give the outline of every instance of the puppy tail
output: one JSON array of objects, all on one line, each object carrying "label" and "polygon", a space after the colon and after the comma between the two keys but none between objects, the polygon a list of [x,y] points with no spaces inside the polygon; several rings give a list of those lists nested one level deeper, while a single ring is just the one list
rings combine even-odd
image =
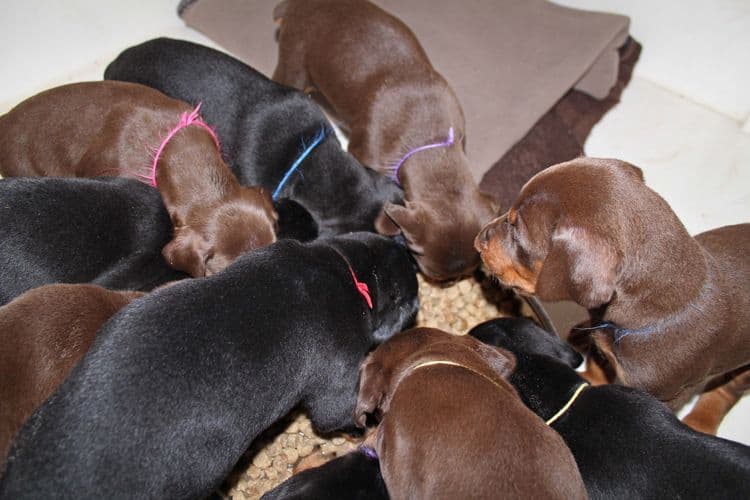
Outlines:
[{"label": "puppy tail", "polygon": [[280,24],[282,20],[285,15],[288,4],[288,0],[283,0],[278,4],[277,4],[273,11],[273,18],[274,22]]}]

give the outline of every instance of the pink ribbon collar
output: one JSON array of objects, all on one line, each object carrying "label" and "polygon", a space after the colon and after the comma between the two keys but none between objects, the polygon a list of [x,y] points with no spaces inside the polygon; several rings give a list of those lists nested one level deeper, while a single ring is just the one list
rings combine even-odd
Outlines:
[{"label": "pink ribbon collar", "polygon": [[156,174],[157,164],[168,142],[182,129],[192,125],[200,126],[209,132],[218,150],[220,150],[219,140],[214,131],[209,125],[205,123],[199,115],[199,111],[203,103],[199,103],[193,111],[189,113],[185,112],[181,114],[180,120],[176,126],[168,133],[155,153],[151,167],[148,175],[140,176],[149,181],[150,186],[157,187]]}]

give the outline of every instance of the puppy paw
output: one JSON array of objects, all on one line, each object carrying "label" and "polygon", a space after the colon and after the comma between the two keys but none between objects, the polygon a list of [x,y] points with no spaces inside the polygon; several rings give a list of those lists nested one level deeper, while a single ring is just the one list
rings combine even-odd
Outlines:
[{"label": "puppy paw", "polygon": [[318,467],[323,465],[334,458],[336,458],[333,455],[325,453],[319,449],[318,450],[307,456],[299,460],[293,467],[293,474],[297,474],[305,470]]}]

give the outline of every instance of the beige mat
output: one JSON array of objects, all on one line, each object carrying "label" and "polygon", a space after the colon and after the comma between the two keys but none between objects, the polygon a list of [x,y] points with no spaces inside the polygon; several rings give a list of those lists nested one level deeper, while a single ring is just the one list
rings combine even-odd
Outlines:
[{"label": "beige mat", "polygon": [[[617,79],[618,48],[627,39],[629,20],[622,16],[567,8],[542,0],[374,0],[377,4],[403,20],[415,32],[437,70],[442,73],[454,88],[464,108],[467,124],[467,151],[476,180],[480,181],[484,173],[533,127],[535,123],[572,87],[599,99],[606,97]],[[181,12],[186,23],[207,35],[233,54],[267,75],[272,73],[278,57],[272,11],[278,0],[191,0],[183,3]]]}]

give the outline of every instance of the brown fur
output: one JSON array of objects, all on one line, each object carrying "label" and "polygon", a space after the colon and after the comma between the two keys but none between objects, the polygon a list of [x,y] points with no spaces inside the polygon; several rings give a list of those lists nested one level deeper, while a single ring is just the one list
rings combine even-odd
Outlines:
[{"label": "brown fur", "polygon": [[[4,176],[65,176],[88,177],[111,175],[132,177],[149,173],[154,152],[168,133],[179,123],[181,113],[193,111],[191,106],[142,85],[120,82],[105,81],[67,85],[43,92],[25,101],[0,118],[0,172]],[[224,268],[242,253],[275,242],[276,215],[269,194],[259,188],[241,186],[223,160],[208,132],[199,126],[191,125],[179,131],[167,144],[157,165],[157,185],[175,227],[174,239],[162,250],[165,260],[174,268],[196,276],[210,275]]]},{"label": "brown fur", "polygon": [[143,292],[113,291],[95,285],[81,284],[54,284],[32,289],[0,308],[0,471],[5,461],[13,436],[35,409],[51,395],[89,348],[99,328],[113,315],[123,307],[143,294]]},{"label": "brown fur", "polygon": [[[750,360],[750,224],[727,226],[691,237],[665,201],[645,185],[641,170],[622,161],[581,158],[545,169],[526,184],[508,214],[495,219],[483,229],[474,242],[488,268],[505,283],[546,300],[572,300],[589,309],[594,324],[607,321],[627,330],[647,329],[645,333],[631,333],[616,342],[611,329],[593,331],[591,340],[595,355],[606,362],[610,380],[644,389],[676,409],[703,390],[714,378],[747,365]],[[509,220],[514,213],[515,223]]]},{"label": "brown fur", "polygon": [[[361,367],[359,394],[355,417],[360,425],[364,425],[366,413],[382,416],[375,445],[390,497],[394,499],[419,498],[566,498],[586,498],[586,492],[574,459],[561,437],[523,404],[507,379],[515,364],[515,358],[507,351],[488,346],[471,337],[459,337],[432,328],[418,328],[398,334],[370,354]],[[460,363],[463,367],[440,365],[416,368],[421,362],[443,360]]]},{"label": "brown fur", "polygon": [[382,170],[395,163],[414,147],[445,141],[450,126],[454,127],[456,144],[449,147],[422,151],[410,157],[399,170],[399,178],[405,192],[406,206],[386,204],[376,224],[377,231],[389,235],[403,233],[422,271],[432,279],[451,279],[468,273],[478,266],[479,258],[472,246],[474,236],[496,213],[491,200],[480,193],[470,171],[464,149],[465,123],[463,112],[455,94],[443,77],[436,72],[412,31],[401,21],[369,2],[360,0],[287,0],[275,7],[274,18],[282,23],[279,29],[279,61],[273,76],[274,80],[301,89],[315,89],[314,96],[323,102],[349,135],[349,151],[365,165]]}]

